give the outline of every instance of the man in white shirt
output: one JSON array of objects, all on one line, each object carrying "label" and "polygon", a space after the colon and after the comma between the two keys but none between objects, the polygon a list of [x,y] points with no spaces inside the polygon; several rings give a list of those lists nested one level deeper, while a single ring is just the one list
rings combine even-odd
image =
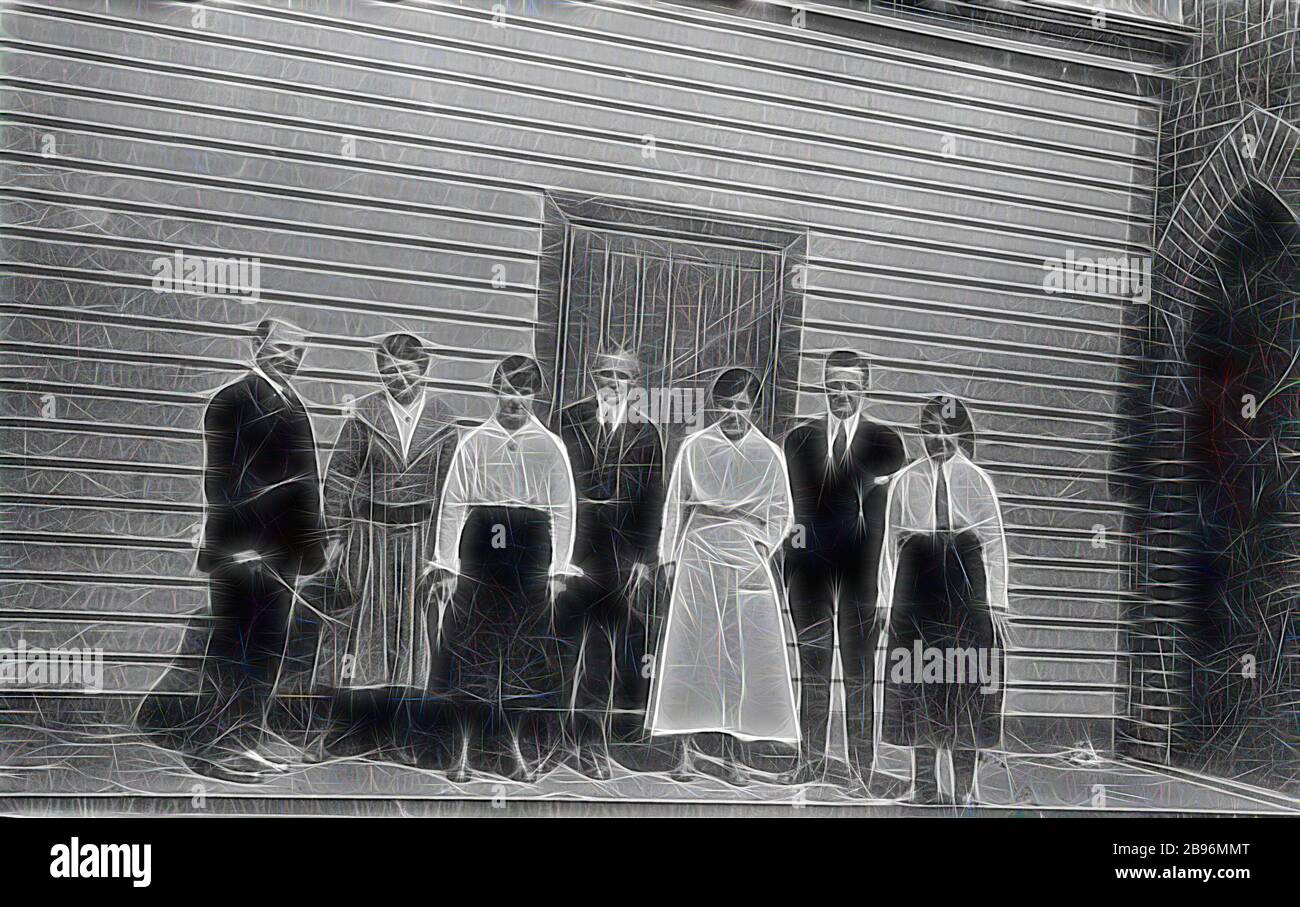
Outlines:
[{"label": "man in white shirt", "polygon": [[[867,417],[864,398],[870,386],[871,371],[866,358],[852,351],[836,351],[827,356],[824,374],[826,412],[795,427],[784,440],[798,526],[786,553],[789,605],[799,637],[804,753],[800,775],[805,781],[823,773],[828,755],[848,755],[851,772],[865,782],[872,762],[871,641],[876,603],[877,565],[883,530],[887,478],[905,464],[903,441],[896,431]],[[847,753],[827,754],[831,714],[842,707],[846,713]],[[842,667],[843,695],[834,697],[833,666],[837,650]]]},{"label": "man in white shirt", "polygon": [[556,631],[555,601],[576,569],[573,564],[576,499],[568,456],[560,439],[538,421],[532,409],[542,381],[536,363],[528,357],[510,356],[499,365],[493,379],[498,401],[493,417],[463,435],[453,456],[442,498],[433,568],[437,572],[441,606],[447,609],[441,625],[448,655],[447,692],[464,733],[453,779],[466,780],[472,767],[491,771],[498,756],[510,764],[502,772],[519,781],[533,781],[541,756],[557,736],[562,705],[565,644]]}]

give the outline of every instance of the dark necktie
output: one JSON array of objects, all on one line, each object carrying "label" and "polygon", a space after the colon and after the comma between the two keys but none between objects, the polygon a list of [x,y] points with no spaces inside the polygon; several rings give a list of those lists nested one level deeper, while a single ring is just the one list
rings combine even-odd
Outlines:
[{"label": "dark necktie", "polygon": [[599,422],[594,453],[593,470],[599,486],[604,497],[609,497],[613,491],[611,470],[610,466],[611,462],[617,462],[616,455],[612,448],[616,426],[611,423]]},{"label": "dark necktie", "polygon": [[842,468],[844,464],[845,455],[847,444],[847,425],[841,424],[837,429],[835,435],[832,448],[832,461],[836,469]]},{"label": "dark necktie", "polygon": [[950,528],[950,517],[948,495],[948,487],[944,472],[944,467],[942,463],[938,466],[936,477],[935,505],[936,525],[936,532],[947,532]]},{"label": "dark necktie", "polygon": [[612,445],[617,426],[613,423],[600,422],[597,437],[597,458],[600,463],[605,463],[610,457]]}]

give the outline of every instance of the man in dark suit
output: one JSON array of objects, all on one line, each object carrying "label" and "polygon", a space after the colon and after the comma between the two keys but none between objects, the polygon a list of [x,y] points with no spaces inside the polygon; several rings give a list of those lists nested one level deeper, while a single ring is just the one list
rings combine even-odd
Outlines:
[{"label": "man in dark suit", "polygon": [[586,571],[569,598],[577,620],[577,660],[572,683],[573,730],[580,769],[591,778],[608,778],[610,737],[624,737],[642,727],[650,687],[644,660],[648,653],[649,615],[653,610],[655,553],[661,512],[664,457],[660,433],[630,393],[642,373],[634,354],[617,349],[597,356],[590,370],[595,394],[566,407],[560,414],[559,433],[566,446],[573,469],[578,505],[574,561]]},{"label": "man in dark suit", "polygon": [[870,383],[869,362],[854,351],[835,351],[828,356],[823,377],[828,411],[793,428],[784,442],[795,505],[796,528],[790,539],[786,565],[790,608],[797,632],[801,667],[803,759],[799,774],[804,781],[825,773],[832,687],[831,678],[837,637],[843,672],[850,769],[864,781],[868,780],[872,748],[872,635],[888,478],[905,464],[903,441],[894,430],[870,420],[863,410],[863,396]]},{"label": "man in dark suit", "polygon": [[209,575],[213,624],[202,666],[205,707],[192,740],[190,765],[196,770],[229,780],[254,781],[281,767],[261,751],[265,713],[280,669],[297,580],[322,569],[325,538],[315,440],[308,413],[290,382],[306,353],[302,332],[290,325],[267,318],[256,327],[256,351],[253,369],[216,392],[203,416],[206,453],[204,474],[205,526],[197,567]]}]

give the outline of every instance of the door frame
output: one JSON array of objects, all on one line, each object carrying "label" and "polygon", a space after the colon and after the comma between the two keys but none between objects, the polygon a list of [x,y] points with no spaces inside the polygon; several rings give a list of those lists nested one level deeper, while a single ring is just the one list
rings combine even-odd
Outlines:
[{"label": "door frame", "polygon": [[601,198],[560,191],[546,191],[543,196],[543,220],[538,281],[537,322],[534,341],[535,354],[543,375],[544,389],[538,400],[552,418],[571,401],[563,399],[569,311],[569,281],[574,231],[579,228],[627,233],[654,239],[715,244],[740,245],[780,255],[782,278],[774,358],[775,386],[764,390],[776,393],[774,424],[769,428],[780,438],[794,417],[797,405],[807,267],[808,228],[757,220],[611,198]]},{"label": "door frame", "polygon": [[1192,685],[1196,648],[1185,632],[1196,609],[1195,597],[1185,591],[1197,585],[1196,552],[1187,540],[1196,536],[1200,519],[1184,449],[1189,432],[1188,414],[1195,411],[1195,373],[1188,351],[1195,348],[1199,311],[1232,304],[1219,295],[1217,255],[1233,226],[1232,212],[1257,192],[1267,192],[1300,222],[1300,128],[1257,106],[1223,131],[1193,180],[1182,191],[1161,235],[1156,238],[1150,303],[1131,308],[1128,347],[1133,363],[1125,416],[1142,431],[1130,437],[1116,477],[1131,484],[1134,508],[1127,522],[1133,538],[1133,597],[1124,613],[1128,672],[1126,720],[1119,727],[1122,752],[1163,765],[1198,758]]}]

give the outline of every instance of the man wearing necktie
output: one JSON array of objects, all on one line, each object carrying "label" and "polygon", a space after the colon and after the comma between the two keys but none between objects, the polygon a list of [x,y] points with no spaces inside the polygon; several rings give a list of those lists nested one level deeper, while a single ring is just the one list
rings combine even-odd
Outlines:
[{"label": "man wearing necktie", "polygon": [[[863,396],[871,384],[868,359],[852,351],[835,351],[827,357],[824,373],[826,412],[795,427],[784,440],[794,499],[796,528],[787,545],[786,569],[791,613],[797,631],[801,680],[802,762],[798,777],[805,781],[825,774],[832,702],[845,710],[850,773],[865,781],[871,764],[871,640],[876,602],[876,575],[883,525],[883,512],[887,478],[905,464],[903,441],[893,429],[867,418]],[[838,650],[843,676],[843,692],[832,685],[832,667]]]},{"label": "man wearing necktie", "polygon": [[315,440],[308,412],[289,382],[301,365],[307,347],[299,328],[268,318],[257,325],[255,362],[251,370],[217,391],[204,412],[205,465],[204,470],[205,522],[196,567],[209,576],[211,623],[203,651],[198,710],[172,727],[168,699],[174,679],[164,678],[142,705],[137,721],[149,729],[178,735],[192,769],[223,780],[254,782],[283,767],[263,752],[263,735],[268,705],[281,668],[298,580],[319,571],[325,562],[325,539]]},{"label": "man wearing necktie", "polygon": [[570,594],[575,621],[576,661],[571,672],[572,729],[580,771],[599,780],[609,776],[609,741],[641,733],[649,689],[644,663],[648,649],[655,557],[662,501],[663,444],[657,428],[632,400],[631,388],[643,373],[636,355],[624,349],[616,347],[595,357],[590,369],[594,394],[567,407],[560,413],[559,430],[573,467],[578,503],[578,529],[575,539],[575,560],[586,573]]}]

